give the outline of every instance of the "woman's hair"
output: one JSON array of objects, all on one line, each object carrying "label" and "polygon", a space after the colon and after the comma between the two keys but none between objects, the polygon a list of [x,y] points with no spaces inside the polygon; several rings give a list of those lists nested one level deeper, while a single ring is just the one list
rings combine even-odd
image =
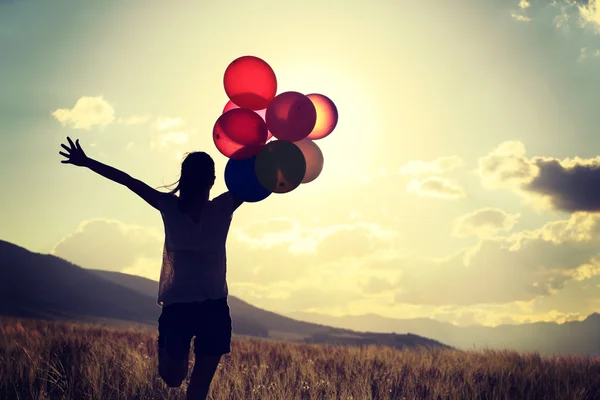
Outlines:
[{"label": "woman's hair", "polygon": [[167,193],[173,195],[179,192],[180,204],[180,208],[185,211],[189,208],[193,200],[197,195],[210,189],[214,183],[215,179],[215,165],[213,159],[206,152],[195,152],[187,153],[182,161],[180,179],[172,185],[168,185],[165,187],[176,186]]}]

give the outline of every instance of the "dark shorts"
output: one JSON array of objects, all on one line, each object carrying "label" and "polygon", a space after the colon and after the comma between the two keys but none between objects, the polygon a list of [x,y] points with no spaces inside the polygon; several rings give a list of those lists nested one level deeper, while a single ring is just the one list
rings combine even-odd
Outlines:
[{"label": "dark shorts", "polygon": [[167,353],[170,359],[174,361],[184,361],[188,359],[191,341],[194,336],[194,352],[196,356],[216,356],[226,354],[230,352],[232,329],[232,322],[226,297],[218,300],[208,300],[196,303],[178,303],[164,307],[158,321],[158,339],[159,355]]}]

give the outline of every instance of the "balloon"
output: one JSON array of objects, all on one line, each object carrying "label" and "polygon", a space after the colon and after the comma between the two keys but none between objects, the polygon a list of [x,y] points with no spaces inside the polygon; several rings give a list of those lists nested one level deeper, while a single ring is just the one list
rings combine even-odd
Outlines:
[{"label": "balloon", "polygon": [[[240,107],[236,105],[233,101],[229,100],[225,106],[223,110],[223,113],[233,109],[240,108]],[[266,108],[261,110],[254,110],[257,114],[261,116],[264,121],[265,119]],[[267,131],[267,141],[269,140],[273,137],[270,131]]]},{"label": "balloon", "polygon": [[241,108],[237,108],[226,112],[219,117],[216,122],[213,129],[213,140],[218,150],[227,157],[235,159],[244,159],[256,155],[267,141],[267,132],[266,125],[262,118],[252,110]]},{"label": "balloon", "polygon": [[270,101],[275,97],[277,86],[277,82],[275,74],[272,68],[264,61],[258,57],[250,56],[244,56],[238,58],[230,63],[225,72],[224,77],[224,87],[228,97],[237,105],[242,108],[248,108],[254,110],[266,109]]},{"label": "balloon", "polygon": [[311,133],[307,137],[308,139],[315,140],[323,138],[329,135],[336,127],[338,120],[338,112],[334,103],[326,96],[314,93],[306,96],[313,102],[316,109],[317,117],[315,126]]},{"label": "balloon", "polygon": [[279,139],[294,142],[304,139],[311,133],[315,126],[317,116],[315,107],[311,100],[306,96],[297,92],[285,92],[276,96],[269,104],[266,111],[266,123],[273,136]]},{"label": "balloon", "polygon": [[229,159],[225,169],[225,182],[228,189],[235,197],[247,202],[257,202],[263,200],[269,196],[271,192],[264,188],[259,182],[255,172],[255,164],[256,156],[251,157],[243,160]]},{"label": "balloon", "polygon": [[306,161],[306,171],[302,183],[308,183],[316,179],[320,174],[323,168],[324,160],[323,154],[319,147],[310,139],[304,139],[294,143],[302,152]]},{"label": "balloon", "polygon": [[298,146],[290,141],[282,140],[275,140],[265,144],[256,157],[255,168],[257,178],[261,185],[266,189],[275,193],[286,193],[292,191],[301,184],[306,172],[306,161],[302,152]]}]

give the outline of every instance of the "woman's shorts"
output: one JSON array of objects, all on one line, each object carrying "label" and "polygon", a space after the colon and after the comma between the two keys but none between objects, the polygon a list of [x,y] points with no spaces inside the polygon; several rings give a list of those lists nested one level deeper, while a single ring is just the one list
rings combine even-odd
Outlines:
[{"label": "woman's shorts", "polygon": [[189,355],[191,340],[194,336],[194,352],[196,356],[215,356],[230,353],[232,330],[232,323],[227,298],[214,300],[206,300],[202,302],[190,303],[176,303],[164,307],[158,321],[158,342],[159,354],[167,353],[170,359],[174,361],[184,361],[188,359]]}]

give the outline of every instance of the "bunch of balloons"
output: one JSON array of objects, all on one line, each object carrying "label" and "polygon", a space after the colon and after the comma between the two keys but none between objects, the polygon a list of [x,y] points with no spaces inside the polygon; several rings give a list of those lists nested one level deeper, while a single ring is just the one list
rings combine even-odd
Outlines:
[{"label": "bunch of balloons", "polygon": [[230,63],[224,74],[224,88],[229,99],[213,128],[213,140],[218,150],[229,159],[225,169],[225,182],[230,192],[245,202],[257,202],[265,199],[272,193],[288,193],[300,185],[315,180],[321,173],[324,162],[323,153],[314,141],[328,136],[334,129],[339,118],[335,104],[326,96],[314,93],[306,95],[293,91],[284,92],[277,95],[277,80],[273,69],[262,59],[252,56],[243,56]]}]

